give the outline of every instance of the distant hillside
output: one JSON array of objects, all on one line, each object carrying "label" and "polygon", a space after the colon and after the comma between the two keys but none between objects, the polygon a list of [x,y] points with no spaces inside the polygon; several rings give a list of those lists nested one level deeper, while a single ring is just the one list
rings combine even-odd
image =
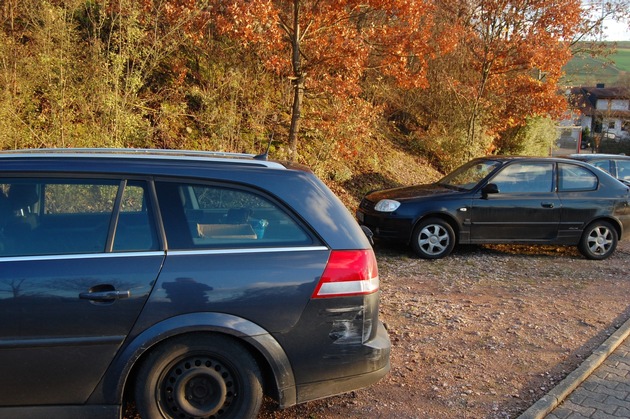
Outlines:
[{"label": "distant hillside", "polygon": [[603,83],[610,86],[615,84],[621,81],[622,77],[630,75],[630,42],[619,42],[615,53],[608,57],[604,58],[594,58],[586,56],[582,56],[574,57],[565,67],[566,75],[564,79],[564,84],[576,86],[580,85],[584,86],[588,85],[593,86],[598,83]]}]

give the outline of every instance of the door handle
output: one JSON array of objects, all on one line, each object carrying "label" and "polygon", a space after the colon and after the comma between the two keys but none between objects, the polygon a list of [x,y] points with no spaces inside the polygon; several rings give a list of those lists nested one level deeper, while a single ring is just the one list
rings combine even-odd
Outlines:
[{"label": "door handle", "polygon": [[544,208],[554,208],[554,203],[550,202],[542,202],[541,205]]},{"label": "door handle", "polygon": [[131,294],[130,290],[124,291],[120,291],[116,290],[114,291],[90,292],[84,292],[79,295],[80,299],[85,299],[95,301],[111,301],[115,300],[120,299],[130,298]]},{"label": "door handle", "polygon": [[106,284],[94,286],[87,292],[83,292],[79,294],[79,298],[97,302],[112,302],[119,299],[131,298],[131,291],[122,291],[116,290],[112,285]]}]

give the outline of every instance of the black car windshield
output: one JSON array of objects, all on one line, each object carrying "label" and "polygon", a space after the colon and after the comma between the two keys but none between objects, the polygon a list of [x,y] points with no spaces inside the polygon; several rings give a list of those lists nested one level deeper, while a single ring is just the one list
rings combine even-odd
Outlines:
[{"label": "black car windshield", "polygon": [[472,190],[479,182],[485,178],[499,166],[503,163],[499,161],[487,160],[474,160],[469,162],[447,175],[438,182],[439,185],[449,188],[461,190]]}]

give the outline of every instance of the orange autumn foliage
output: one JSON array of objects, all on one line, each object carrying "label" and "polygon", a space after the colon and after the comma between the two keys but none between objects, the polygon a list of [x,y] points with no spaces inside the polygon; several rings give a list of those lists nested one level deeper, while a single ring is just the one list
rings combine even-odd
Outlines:
[{"label": "orange autumn foliage", "polygon": [[[429,1],[391,0],[319,0],[298,1],[300,20],[300,51],[303,71],[306,75],[306,88],[315,93],[355,96],[361,91],[360,81],[367,71],[375,70],[405,87],[423,87],[427,85],[426,74],[427,60],[435,53],[429,43],[433,7]],[[211,9],[215,18],[217,32],[238,39],[246,46],[254,48],[269,69],[286,76],[291,75],[291,48],[288,31],[296,31],[292,24],[293,0],[235,0],[228,2],[220,2]]]},{"label": "orange autumn foliage", "polygon": [[499,133],[508,128],[524,123],[527,117],[537,115],[559,116],[566,108],[566,102],[557,84],[565,65],[571,57],[571,41],[578,30],[582,14],[580,0],[477,0],[465,2],[452,2],[444,0],[435,2],[439,11],[447,16],[444,29],[457,37],[458,49],[463,49],[473,71],[473,77],[459,81],[470,97],[472,118],[480,117],[490,131]]},{"label": "orange autumn foliage", "polygon": [[[571,56],[571,41],[580,27],[583,11],[579,0],[378,0],[207,0],[167,0],[164,14],[167,21],[176,22],[196,41],[208,36],[235,42],[263,63],[265,69],[292,83],[295,93],[293,100],[291,130],[300,118],[305,118],[306,128],[324,131],[323,136],[339,133],[334,126],[340,119],[325,112],[355,112],[369,118],[371,107],[357,104],[365,90],[367,80],[424,95],[433,88],[428,71],[436,60],[453,61],[440,67],[445,71],[440,77],[441,86],[447,86],[458,99],[450,105],[462,107],[465,116],[466,148],[493,151],[492,145],[475,143],[498,137],[508,129],[524,124],[528,117],[538,115],[557,116],[566,109],[566,102],[557,84],[564,66]],[[154,6],[154,0],[141,0],[148,10]],[[304,95],[310,104],[303,107],[300,95]],[[424,106],[423,111],[430,115],[434,111]],[[317,104],[327,104],[324,110]],[[373,103],[383,104],[383,99]]]}]

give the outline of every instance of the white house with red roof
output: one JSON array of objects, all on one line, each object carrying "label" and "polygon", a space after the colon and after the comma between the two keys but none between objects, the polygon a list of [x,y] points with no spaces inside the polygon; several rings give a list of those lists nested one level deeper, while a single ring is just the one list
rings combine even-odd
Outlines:
[{"label": "white house with red roof", "polygon": [[621,87],[606,87],[602,84],[595,87],[577,87],[571,89],[571,100],[574,111],[578,112],[580,124],[583,130],[587,129],[594,138],[603,139],[630,140],[630,89]]}]

